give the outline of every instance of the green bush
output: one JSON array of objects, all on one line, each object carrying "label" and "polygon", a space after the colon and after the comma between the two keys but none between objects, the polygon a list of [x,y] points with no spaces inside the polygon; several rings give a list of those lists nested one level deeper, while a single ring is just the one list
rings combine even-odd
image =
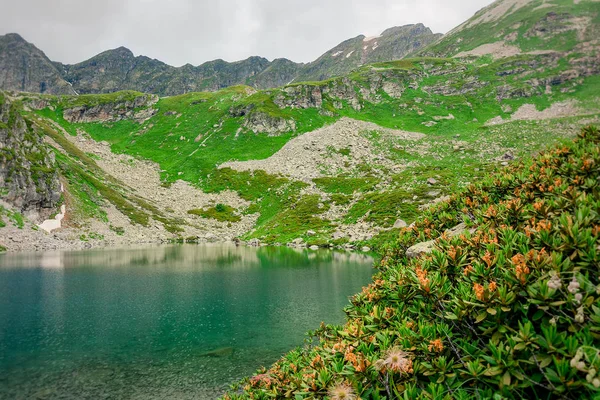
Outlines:
[{"label": "green bush", "polygon": [[[353,297],[346,309],[347,321],[343,326],[322,325],[314,334],[313,345],[292,351],[269,369],[241,383],[238,391],[225,395],[227,399],[304,398],[402,398],[406,399],[537,398],[598,398],[600,390],[600,134],[596,128],[585,128],[574,143],[541,154],[534,160],[487,178],[425,212],[413,227],[401,229],[397,240],[388,246],[372,284]],[[413,244],[434,239],[437,247],[432,253],[418,258],[407,259],[406,250]],[[443,232],[462,222],[474,231],[451,237]]]},{"label": "green bush", "polygon": [[214,219],[221,222],[237,222],[241,221],[241,217],[234,212],[236,211],[233,207],[219,203],[216,206],[205,209],[193,209],[188,211],[188,214],[200,216],[200,217],[210,219]]}]

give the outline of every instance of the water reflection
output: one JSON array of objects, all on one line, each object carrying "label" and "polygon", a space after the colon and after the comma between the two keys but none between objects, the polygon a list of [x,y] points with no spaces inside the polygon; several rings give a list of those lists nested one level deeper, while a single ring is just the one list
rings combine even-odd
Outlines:
[{"label": "water reflection", "polygon": [[[278,248],[236,247],[232,245],[208,245],[204,246],[171,246],[130,249],[7,255],[0,257],[0,398],[81,398],[86,397],[171,398],[212,398],[229,382],[275,360],[284,352],[302,343],[304,331],[317,327],[321,321],[338,322],[343,318],[342,308],[347,304],[347,298],[370,280],[372,260],[363,254]],[[205,357],[217,349],[217,357]]]}]

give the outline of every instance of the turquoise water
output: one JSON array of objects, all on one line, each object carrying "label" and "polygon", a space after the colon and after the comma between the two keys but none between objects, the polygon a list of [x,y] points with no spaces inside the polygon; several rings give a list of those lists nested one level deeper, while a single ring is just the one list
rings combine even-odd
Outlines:
[{"label": "turquoise water", "polygon": [[318,327],[321,321],[335,324],[343,321],[343,308],[348,302],[348,298],[371,280],[373,259],[360,254],[275,248],[256,248],[221,245],[194,246],[190,245],[134,249],[6,255],[0,256],[0,399],[206,399],[215,398],[232,382],[276,360],[285,352],[303,343],[305,331]]}]

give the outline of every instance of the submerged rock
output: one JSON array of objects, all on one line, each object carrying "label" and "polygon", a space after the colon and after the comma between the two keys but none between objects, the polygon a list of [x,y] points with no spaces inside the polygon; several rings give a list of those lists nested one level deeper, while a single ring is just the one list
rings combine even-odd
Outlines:
[{"label": "submerged rock", "polygon": [[222,347],[224,348],[219,348],[211,351],[200,354],[200,357],[224,357],[232,355],[234,351],[234,347]]}]

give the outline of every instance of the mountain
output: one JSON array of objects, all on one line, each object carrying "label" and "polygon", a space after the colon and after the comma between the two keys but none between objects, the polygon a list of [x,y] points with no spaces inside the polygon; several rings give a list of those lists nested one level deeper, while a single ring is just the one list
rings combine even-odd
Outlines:
[{"label": "mountain", "polygon": [[0,36],[0,88],[28,92],[54,94],[76,94],[69,83],[64,80],[62,74],[44,53],[15,33]]},{"label": "mountain", "polygon": [[344,74],[366,63],[395,60],[423,47],[440,37],[421,24],[387,29],[380,37],[368,39],[362,36],[343,42],[310,64],[299,64],[286,59],[277,59],[271,62],[262,57],[251,57],[245,60],[231,63],[220,60],[210,61],[199,66],[185,65],[181,67],[172,67],[158,60],[142,56],[135,56],[130,50],[123,47],[106,51],[78,64],[68,65],[57,62],[53,63],[36,47],[14,33],[0,37],[0,89],[57,94],[75,94],[107,93],[123,90],[132,90],[166,96],[202,91],[215,91],[232,86],[242,84],[261,89],[283,86],[293,81],[326,79]]},{"label": "mountain", "polygon": [[402,59],[409,54],[430,44],[441,37],[441,34],[435,34],[422,24],[390,28],[377,37],[366,37],[362,35],[341,43],[304,67],[296,78],[295,81],[318,81],[346,74],[355,69],[361,65]]}]

